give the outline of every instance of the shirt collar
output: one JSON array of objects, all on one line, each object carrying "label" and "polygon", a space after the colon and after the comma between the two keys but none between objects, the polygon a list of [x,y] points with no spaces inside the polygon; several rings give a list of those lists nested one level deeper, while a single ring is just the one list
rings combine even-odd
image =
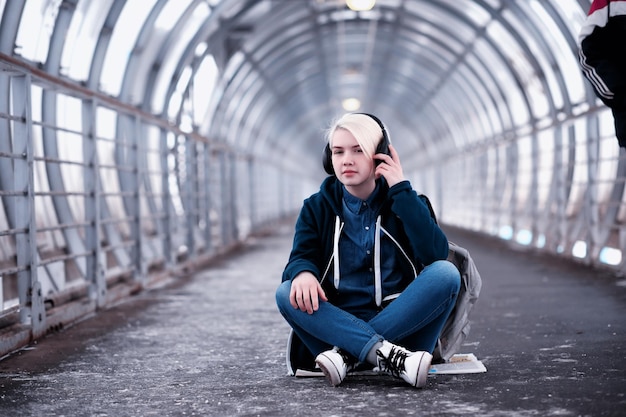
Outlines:
[{"label": "shirt collar", "polygon": [[343,192],[343,198],[345,205],[352,213],[356,214],[360,214],[365,210],[369,208],[374,209],[373,205],[380,190],[380,184],[377,180],[376,185],[374,190],[366,200],[362,200],[359,198],[354,196],[347,191],[344,186],[342,186]]}]

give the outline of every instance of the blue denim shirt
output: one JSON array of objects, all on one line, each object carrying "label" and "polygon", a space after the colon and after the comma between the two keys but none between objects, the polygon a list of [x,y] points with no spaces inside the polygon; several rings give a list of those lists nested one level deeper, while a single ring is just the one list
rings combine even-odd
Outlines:
[{"label": "blue denim shirt", "polygon": [[[377,309],[375,301],[374,264],[374,248],[376,224],[376,217],[380,207],[376,206],[376,196],[380,188],[378,184],[373,193],[364,201],[352,195],[344,188],[342,207],[344,225],[339,244],[340,267],[339,300],[338,306],[362,318],[370,317]],[[401,278],[400,272],[393,269],[396,253],[391,242],[381,236],[381,275],[383,283],[383,297],[394,291],[399,292],[401,288],[396,288]]]}]

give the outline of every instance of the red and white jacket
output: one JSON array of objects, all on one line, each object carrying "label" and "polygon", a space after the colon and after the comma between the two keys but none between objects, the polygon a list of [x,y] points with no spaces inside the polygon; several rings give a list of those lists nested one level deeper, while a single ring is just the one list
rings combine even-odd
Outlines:
[{"label": "red and white jacket", "polygon": [[606,105],[612,109],[616,120],[616,133],[621,146],[626,146],[626,0],[594,0],[590,8],[587,18],[582,27],[579,36],[579,56],[582,72],[592,85],[596,94]]}]

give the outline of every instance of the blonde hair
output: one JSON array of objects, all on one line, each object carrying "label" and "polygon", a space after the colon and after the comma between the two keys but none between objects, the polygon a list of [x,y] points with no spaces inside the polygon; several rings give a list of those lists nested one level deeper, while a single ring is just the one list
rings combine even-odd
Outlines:
[{"label": "blonde hair", "polygon": [[368,158],[373,158],[378,145],[383,138],[383,132],[381,127],[376,120],[366,114],[358,113],[347,113],[337,119],[328,130],[327,135],[327,139],[330,147],[332,148],[332,138],[336,130],[341,129],[345,129],[353,135],[361,149]]}]

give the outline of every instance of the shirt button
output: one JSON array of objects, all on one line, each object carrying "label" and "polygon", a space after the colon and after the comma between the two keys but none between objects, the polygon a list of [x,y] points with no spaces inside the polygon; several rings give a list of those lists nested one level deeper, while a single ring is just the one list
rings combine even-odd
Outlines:
[{"label": "shirt button", "polygon": [[370,255],[371,253],[370,249],[369,251],[368,249],[366,252],[367,255]]},{"label": "shirt button", "polygon": [[366,225],[365,230],[369,230],[370,229],[368,225],[367,227]]},{"label": "shirt button", "polygon": [[373,269],[371,268],[369,268],[369,272],[372,272]]}]

